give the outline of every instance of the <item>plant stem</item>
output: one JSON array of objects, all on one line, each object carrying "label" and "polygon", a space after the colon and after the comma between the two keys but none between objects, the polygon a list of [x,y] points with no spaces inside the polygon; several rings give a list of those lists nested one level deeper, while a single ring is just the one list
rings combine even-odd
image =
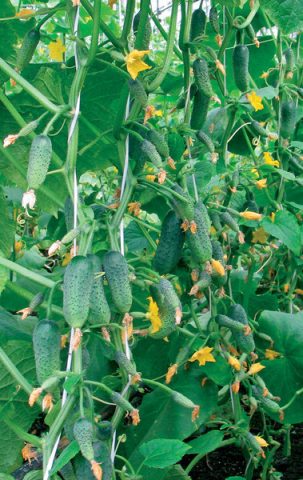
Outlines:
[{"label": "plant stem", "polygon": [[[150,10],[150,14],[151,18],[165,41],[167,42],[168,40],[168,35],[163,27],[161,23],[155,14],[151,11]],[[176,56],[180,59],[182,59],[182,54],[175,44],[174,45],[173,49]]]},{"label": "plant stem", "polygon": [[40,284],[48,288],[52,288],[54,287],[56,283],[52,280],[45,277],[37,273],[33,272],[22,266],[5,258],[1,257],[0,258],[0,265],[1,265],[18,274],[22,275],[22,276]]},{"label": "plant stem", "polygon": [[[18,296],[22,297],[29,302],[31,301],[33,294],[28,290],[27,290],[16,283],[9,281],[8,280],[5,287]],[[63,309],[55,305],[52,305],[52,309],[53,313],[62,317],[63,317]],[[45,310],[47,310],[48,306],[47,302],[44,302],[38,307]]]},{"label": "plant stem", "polygon": [[9,373],[15,380],[17,384],[21,386],[24,391],[29,395],[30,395],[33,389],[33,387],[20,372],[13,363],[2,348],[0,346],[0,361]]},{"label": "plant stem", "polygon": [[[188,466],[187,466],[185,470],[186,474],[189,474],[194,467],[205,455],[206,454],[202,453],[195,456]],[[219,447],[216,448],[221,448],[226,446],[234,444],[236,440],[232,438],[231,439],[223,440],[219,446]]]},{"label": "plant stem", "polygon": [[127,45],[127,40],[130,33],[133,20],[134,10],[135,12],[136,1],[134,0],[127,0],[127,4],[126,9],[124,21],[121,37],[121,39],[120,39],[124,46],[125,48]]},{"label": "plant stem", "polygon": [[6,416],[3,420],[6,425],[21,439],[29,443],[38,448],[41,448],[41,443],[42,445],[41,439],[35,435],[30,434],[24,430],[18,425],[16,424],[7,417]]},{"label": "plant stem", "polygon": [[89,65],[94,61],[96,54],[98,45],[99,33],[100,29],[101,11],[101,0],[94,0],[93,21],[93,28],[90,47],[88,56],[87,65]]}]

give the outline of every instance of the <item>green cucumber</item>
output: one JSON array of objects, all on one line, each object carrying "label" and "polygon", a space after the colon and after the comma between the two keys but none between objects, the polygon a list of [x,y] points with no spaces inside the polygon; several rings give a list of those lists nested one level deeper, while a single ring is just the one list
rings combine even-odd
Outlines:
[{"label": "green cucumber", "polygon": [[208,65],[207,61],[202,57],[196,59],[193,63],[193,69],[195,81],[198,88],[205,96],[211,97],[213,96],[213,92],[209,76],[209,72]]},{"label": "green cucumber", "polygon": [[146,22],[144,26],[144,33],[142,41],[139,46],[137,34],[138,31],[141,14],[140,10],[134,17],[133,22],[133,31],[136,37],[135,39],[135,43],[134,45],[135,49],[144,50],[149,50],[149,47],[152,31],[149,15]]},{"label": "green cucumber", "polygon": [[124,370],[127,374],[133,376],[137,374],[136,367],[132,361],[128,359],[124,352],[120,351],[116,351],[115,354],[114,360],[118,363],[119,367]]},{"label": "green cucumber", "polygon": [[252,392],[255,397],[265,409],[273,413],[279,413],[281,408],[279,404],[273,400],[268,397],[263,395],[263,390],[259,387],[258,387],[254,385],[252,387]]},{"label": "green cucumber", "polygon": [[198,140],[205,145],[205,146],[210,153],[214,153],[215,151],[215,147],[212,140],[211,139],[203,130],[199,130],[196,135]]},{"label": "green cucumber", "polygon": [[[50,320],[45,319],[38,322],[35,327],[33,333],[33,347],[35,360],[37,379],[40,385],[46,380],[60,370],[60,351],[61,335],[57,324]],[[54,389],[57,385],[53,385]]]},{"label": "green cucumber", "polygon": [[34,311],[43,303],[44,299],[44,293],[40,292],[38,292],[32,299],[30,302],[29,307],[32,311]]},{"label": "green cucumber", "polygon": [[33,56],[37,46],[40,40],[40,33],[39,29],[33,29],[27,32],[23,40],[21,47],[17,52],[16,70],[22,71],[30,62]]},{"label": "green cucumber", "polygon": [[66,321],[72,328],[81,328],[87,320],[89,313],[91,292],[92,290],[94,279],[94,275],[92,263],[88,257],[80,256],[75,256],[67,266],[64,274],[63,291],[63,310]]},{"label": "green cucumber", "polygon": [[172,188],[174,191],[184,198],[184,201],[181,200],[175,197],[173,197],[173,202],[172,200],[174,210],[179,216],[182,220],[186,220],[190,222],[194,220],[195,212],[194,204],[190,196],[187,191],[186,193],[178,184],[175,184]]},{"label": "green cucumber", "polygon": [[210,97],[205,95],[204,93],[198,90],[194,96],[193,105],[190,121],[190,127],[195,130],[200,130],[203,126],[207,117],[208,110],[210,102]]},{"label": "green cucumber", "polygon": [[258,122],[254,120],[251,122],[251,126],[254,132],[258,135],[265,138],[266,137],[268,137],[268,133],[267,130],[262,127],[259,122]]},{"label": "green cucumber", "polygon": [[129,83],[129,88],[131,96],[140,104],[142,108],[146,107],[148,103],[148,97],[143,85],[138,79],[130,79],[128,83]]},{"label": "green cucumber", "polygon": [[212,209],[209,213],[210,218],[213,226],[215,229],[217,233],[220,233],[222,231],[223,227],[221,223],[220,214],[217,212],[213,210]]},{"label": "green cucumber", "polygon": [[108,251],[103,258],[103,264],[105,273],[111,293],[113,302],[118,311],[123,314],[129,312],[132,304],[132,293],[129,278],[129,271],[127,262],[124,256],[119,251]]},{"label": "green cucumber", "polygon": [[148,159],[150,161],[157,167],[161,167],[162,165],[162,159],[155,146],[155,145],[145,138],[141,145],[141,150],[142,152]]},{"label": "green cucumber", "polygon": [[94,460],[94,451],[93,447],[94,433],[94,427],[91,421],[83,417],[77,420],[74,425],[73,429],[73,433],[74,437],[78,444],[80,448],[81,453],[84,458],[90,462]]},{"label": "green cucumber", "polygon": [[167,143],[163,135],[158,131],[154,129],[150,129],[147,134],[147,139],[155,146],[158,153],[166,159],[169,157],[169,148]]},{"label": "green cucumber", "polygon": [[209,216],[208,214],[208,210],[204,203],[203,204],[202,200],[199,200],[196,205],[196,209],[200,211],[200,212],[203,217],[203,221],[209,234],[211,226],[211,221]]},{"label": "green cucumber", "polygon": [[35,137],[31,145],[29,156],[29,160],[27,172],[27,177],[28,185],[29,189],[38,189],[43,183],[46,177],[51,160],[52,152],[52,144],[50,138],[47,136],[42,134]]},{"label": "green cucumber", "polygon": [[[232,333],[238,348],[245,353],[252,353],[255,349],[255,345],[254,338],[252,333],[246,335],[240,332],[232,331]],[[246,313],[243,307],[239,304],[235,304],[230,308],[229,316],[234,320],[248,326],[249,325]]]},{"label": "green cucumber", "polygon": [[213,29],[215,33],[219,34],[220,32],[220,28],[218,12],[216,7],[214,6],[212,6],[209,13],[209,20],[210,24]]},{"label": "green cucumber", "polygon": [[194,221],[196,225],[196,233],[193,233],[189,228],[186,232],[186,239],[192,255],[194,261],[200,264],[205,262],[211,259],[212,252],[211,243],[208,231],[208,224],[203,213],[197,205],[194,209]]},{"label": "green cucumber", "polygon": [[89,323],[94,324],[107,324],[110,322],[111,314],[109,306],[105,295],[103,283],[103,277],[99,276],[96,279],[96,274],[100,274],[102,271],[102,263],[99,257],[95,255],[87,255],[92,264],[92,269],[94,277],[90,296],[89,307],[89,314],[88,319]]},{"label": "green cucumber", "polygon": [[218,325],[222,327],[225,327],[231,330],[234,335],[234,332],[238,333],[242,333],[244,331],[244,327],[243,324],[235,320],[234,320],[228,316],[222,314],[218,314],[217,316],[216,314],[215,320]]},{"label": "green cucumber", "polygon": [[159,314],[162,324],[161,328],[159,331],[150,334],[152,338],[161,339],[169,335],[176,330],[176,317],[178,309],[181,313],[181,304],[179,298],[176,293],[170,281],[162,277],[158,284],[152,285],[150,289],[152,297],[156,302],[158,306],[159,310]]},{"label": "green cucumber", "polygon": [[[223,250],[221,244],[218,240],[213,240],[211,241],[212,253],[212,257],[214,260],[219,261],[224,268],[225,268],[225,263]],[[212,278],[217,285],[221,287],[225,284],[227,280],[227,276],[226,271],[223,276],[218,274],[217,272],[213,270],[212,273]]]},{"label": "green cucumber", "polygon": [[282,53],[284,53],[285,61],[285,68],[286,78],[291,79],[293,76],[293,72],[295,65],[295,55],[293,50],[291,49],[293,48],[288,48]]},{"label": "green cucumber", "polygon": [[181,228],[182,221],[176,214],[174,211],[169,211],[163,221],[160,238],[153,261],[153,268],[162,275],[169,273],[174,269],[180,259],[185,236]]},{"label": "green cucumber", "polygon": [[233,65],[234,79],[237,86],[241,92],[246,92],[249,88],[249,51],[246,45],[238,45],[234,47],[233,54]]},{"label": "green cucumber", "polygon": [[237,233],[239,233],[240,230],[237,221],[233,218],[229,212],[225,211],[220,214],[220,220],[232,230]]},{"label": "green cucumber", "polygon": [[283,100],[281,104],[280,119],[280,133],[282,137],[286,139],[291,137],[294,133],[296,122],[296,103],[291,100]]},{"label": "green cucumber", "polygon": [[195,42],[199,42],[203,39],[202,38],[205,33],[206,23],[206,15],[204,11],[201,6],[199,8],[193,11],[191,20],[190,33],[190,42],[195,43]]}]

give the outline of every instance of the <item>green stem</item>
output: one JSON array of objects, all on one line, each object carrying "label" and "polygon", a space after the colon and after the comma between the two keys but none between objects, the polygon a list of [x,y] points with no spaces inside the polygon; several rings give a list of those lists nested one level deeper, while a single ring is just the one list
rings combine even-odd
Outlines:
[{"label": "green stem", "polygon": [[3,349],[0,346],[0,361],[3,365],[4,367],[14,379],[18,385],[20,385],[25,392],[29,395],[30,395],[33,389],[33,387],[20,372],[12,362]]},{"label": "green stem", "polygon": [[[33,293],[28,290],[27,290],[16,283],[9,281],[7,281],[5,287],[13,293],[19,297],[21,297],[30,302],[33,296]],[[55,305],[53,305],[52,308],[53,313],[62,317],[63,317],[63,309]],[[48,306],[47,302],[43,302],[39,307],[40,308],[46,311],[47,311]]]},{"label": "green stem", "polygon": [[[150,10],[150,14],[151,18],[165,41],[166,43],[168,39],[168,35],[167,33],[163,27],[161,23],[155,14],[151,11]],[[174,45],[173,49],[175,54],[178,58],[182,60],[182,54],[175,44]]]},{"label": "green stem", "polygon": [[116,454],[115,458],[119,459],[119,460],[123,461],[133,475],[135,475],[135,471],[134,469],[128,460],[124,457]]},{"label": "green stem", "polygon": [[29,443],[38,448],[41,448],[42,443],[40,438],[39,438],[35,435],[30,434],[23,429],[8,418],[4,416],[3,420],[6,425],[22,440]]},{"label": "green stem", "polygon": [[87,65],[90,65],[94,60],[96,55],[98,44],[99,32],[100,28],[101,12],[101,0],[94,0],[94,8],[92,18],[93,16],[93,28],[90,47],[88,57]]},{"label": "green stem", "polygon": [[39,274],[29,270],[26,268],[20,265],[5,258],[1,257],[0,258],[0,265],[4,266],[10,270],[15,272],[20,275],[48,288],[52,288],[54,287],[56,283],[52,280],[45,277]]},{"label": "green stem", "polygon": [[238,17],[235,18],[233,24],[237,29],[243,29],[250,25],[253,19],[258,11],[259,7],[260,7],[259,0],[255,0],[254,6],[251,10],[245,21],[241,23],[239,23],[238,19],[237,21]]},{"label": "green stem", "polygon": [[[200,460],[206,455],[204,453],[196,455],[186,468],[185,470],[186,474],[189,474],[196,464],[200,462]],[[223,440],[219,446],[218,448],[221,448],[230,445],[234,444],[236,440],[232,438],[231,439]]]},{"label": "green stem", "polygon": [[127,46],[127,40],[131,30],[133,19],[136,4],[136,0],[128,0],[127,3],[124,21],[121,37],[121,39],[120,39],[126,49]]},{"label": "green stem", "polygon": [[67,399],[65,403],[62,407],[58,415],[55,419],[52,425],[48,434],[45,438],[44,443],[44,451],[46,452],[51,450],[57,438],[61,431],[66,420],[70,414],[76,401],[76,397],[74,395],[70,395]]}]

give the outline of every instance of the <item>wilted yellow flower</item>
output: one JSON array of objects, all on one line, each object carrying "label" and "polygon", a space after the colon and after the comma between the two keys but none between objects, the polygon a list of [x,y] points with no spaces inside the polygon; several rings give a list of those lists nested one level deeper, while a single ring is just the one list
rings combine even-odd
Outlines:
[{"label": "wilted yellow flower", "polygon": [[139,410],[137,409],[135,409],[130,412],[130,415],[132,419],[132,424],[135,426],[137,426],[140,422]]},{"label": "wilted yellow flower", "polygon": [[66,48],[61,39],[59,38],[54,42],[50,42],[48,46],[50,58],[53,60],[60,62],[64,61],[63,60],[63,55],[66,50]]},{"label": "wilted yellow flower", "polygon": [[284,293],[288,293],[290,286],[289,284],[284,284],[283,289]]},{"label": "wilted yellow flower", "polygon": [[117,2],[117,0],[109,0],[109,2],[108,2],[110,7],[113,8],[113,7]]},{"label": "wilted yellow flower", "polygon": [[240,371],[241,369],[241,365],[239,360],[235,357],[230,355],[228,359],[229,366],[230,364],[236,371]]},{"label": "wilted yellow flower", "polygon": [[255,91],[253,91],[245,96],[247,97],[247,98],[250,103],[254,109],[256,111],[264,109],[264,107],[262,103],[262,97],[258,96]]},{"label": "wilted yellow flower", "polygon": [[270,218],[272,222],[273,224],[275,220],[275,214],[276,216],[275,212],[273,212],[270,214]]},{"label": "wilted yellow flower", "polygon": [[258,363],[253,364],[248,371],[249,376],[250,375],[253,375],[259,372],[263,369],[266,368],[265,366],[258,362]]},{"label": "wilted yellow flower", "polygon": [[146,175],[146,177],[145,177],[147,181],[154,182],[156,178],[156,175]]},{"label": "wilted yellow flower", "polygon": [[248,211],[244,211],[246,212],[240,212],[240,216],[245,219],[250,220],[261,220],[262,216],[262,215],[256,212]]},{"label": "wilted yellow flower", "polygon": [[36,460],[37,458],[37,451],[33,449],[33,445],[29,443],[26,443],[24,447],[23,447],[21,451],[22,457],[24,460],[29,462],[29,464],[31,464],[31,460]]},{"label": "wilted yellow flower", "polygon": [[174,364],[170,366],[166,374],[166,376],[165,383],[168,384],[172,381],[171,380],[176,373],[177,373],[178,365],[179,364]]},{"label": "wilted yellow flower", "polygon": [[264,162],[267,165],[276,166],[274,167],[279,167],[280,165],[279,161],[278,160],[274,160],[271,155],[270,152],[263,152]]},{"label": "wilted yellow flower", "polygon": [[303,295],[303,289],[298,288],[294,290],[295,293],[301,295]]},{"label": "wilted yellow flower", "polygon": [[28,307],[25,308],[18,311],[17,310],[17,314],[21,313],[21,320],[25,320],[27,317],[31,315],[33,311],[32,308]]},{"label": "wilted yellow flower", "polygon": [[211,264],[213,269],[218,275],[223,276],[225,275],[225,271],[224,267],[219,260],[211,259]]},{"label": "wilted yellow flower", "polygon": [[191,362],[198,361],[200,366],[204,366],[207,362],[216,362],[216,361],[212,354],[213,348],[209,347],[202,347],[197,351],[193,354],[189,360]]},{"label": "wilted yellow flower", "polygon": [[270,349],[266,349],[265,352],[265,358],[269,360],[273,360],[281,355],[280,354],[280,353]]},{"label": "wilted yellow flower", "polygon": [[257,181],[256,182],[255,184],[258,190],[263,190],[261,189],[267,188],[267,179],[265,178],[266,179],[261,179]]},{"label": "wilted yellow flower", "polygon": [[159,331],[160,330],[162,326],[162,322],[159,315],[159,309],[157,304],[153,299],[152,297],[148,297],[149,303],[148,314],[147,312],[146,316],[150,321],[152,325],[152,328],[151,333],[155,333]]},{"label": "wilted yellow flower", "polygon": [[44,397],[42,403],[42,411],[51,411],[54,405],[53,402],[53,397],[51,393],[47,393]]},{"label": "wilted yellow flower", "polygon": [[261,437],[259,436],[254,436],[259,445],[263,448],[265,448],[270,445]]},{"label": "wilted yellow flower", "polygon": [[143,62],[142,58],[151,51],[147,50],[141,51],[137,50],[134,50],[128,54],[125,58],[127,70],[133,79],[136,79],[139,73],[145,70],[153,68],[144,62]]},{"label": "wilted yellow flower", "polygon": [[102,480],[103,475],[103,471],[101,465],[97,462],[94,460],[93,460],[89,463],[91,463],[91,470],[96,480]]},{"label": "wilted yellow flower", "polygon": [[267,79],[269,76],[269,72],[263,72],[260,77],[262,79]]},{"label": "wilted yellow flower", "polygon": [[140,213],[141,209],[140,211],[141,203],[139,202],[130,202],[128,205],[128,211],[131,215],[131,212],[134,216],[138,217]]},{"label": "wilted yellow flower", "polygon": [[22,18],[23,18],[33,14],[34,11],[33,10],[28,8],[23,8],[25,9],[22,9],[14,15],[17,17]]},{"label": "wilted yellow flower", "polygon": [[269,235],[262,227],[260,227],[252,233],[252,243],[257,243],[264,244],[267,242]]},{"label": "wilted yellow flower", "polygon": [[15,143],[19,136],[18,134],[9,134],[3,141],[3,147],[6,148],[11,145]]},{"label": "wilted yellow flower", "polygon": [[44,390],[40,387],[38,388],[33,389],[29,397],[29,401],[28,402],[30,407],[32,407],[36,402],[40,396],[43,391]]}]

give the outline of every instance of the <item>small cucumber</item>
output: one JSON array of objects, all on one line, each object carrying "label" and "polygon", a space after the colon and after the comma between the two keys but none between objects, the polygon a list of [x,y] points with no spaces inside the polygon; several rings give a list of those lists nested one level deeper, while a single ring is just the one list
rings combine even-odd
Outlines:
[{"label": "small cucumber", "polygon": [[296,122],[296,106],[295,102],[287,100],[283,100],[281,104],[280,119],[280,133],[282,137],[286,139],[291,137],[294,133]]},{"label": "small cucumber", "polygon": [[200,130],[203,126],[207,117],[208,110],[210,102],[210,97],[205,95],[204,93],[198,90],[194,96],[193,105],[191,116],[190,123],[191,128],[195,130]]},{"label": "small cucumber", "polygon": [[204,144],[207,149],[210,153],[214,153],[215,152],[215,148],[213,143],[211,139],[203,130],[199,130],[197,133],[197,137],[200,142]]},{"label": "small cucumber", "polygon": [[194,209],[194,221],[196,225],[196,232],[192,233],[190,229],[186,231],[186,239],[192,255],[194,261],[200,264],[205,262],[211,259],[212,251],[211,243],[208,231],[208,224],[205,219],[205,215],[202,213],[200,208],[197,205]]},{"label": "small cucumber", "polygon": [[208,233],[210,233],[211,223],[211,222],[210,218],[208,214],[208,210],[204,203],[203,204],[202,200],[199,200],[196,205],[196,209],[199,210],[200,210],[200,212],[203,217],[204,225],[205,223]]},{"label": "small cucumber", "polygon": [[148,97],[143,85],[138,79],[130,79],[129,82],[129,88],[131,96],[140,104],[142,108],[146,107],[148,103]]},{"label": "small cucumber", "polygon": [[233,218],[229,212],[225,211],[220,214],[220,220],[232,230],[237,233],[239,233],[239,226],[235,219]]},{"label": "small cucumber", "polygon": [[[255,349],[255,344],[253,334],[251,333],[247,335],[241,332],[232,331],[233,336],[238,347],[242,352],[247,353],[252,353]],[[243,307],[239,304],[235,304],[230,308],[229,316],[234,320],[248,326],[249,325],[246,313]]]},{"label": "small cucumber", "polygon": [[213,92],[209,76],[209,73],[208,64],[204,57],[201,57],[196,59],[193,63],[193,69],[195,81],[198,88],[205,96],[211,97],[213,96]]},{"label": "small cucumber", "polygon": [[174,197],[173,200],[173,206],[175,211],[179,216],[182,220],[186,220],[190,222],[194,220],[195,212],[194,204],[189,194],[182,189],[178,184],[176,184],[171,188],[177,193],[184,198],[184,201],[178,199],[178,198]]},{"label": "small cucumber", "polygon": [[220,233],[222,231],[223,227],[221,223],[220,214],[217,212],[213,210],[212,209],[209,213],[210,218],[213,226],[215,229],[217,233]]},{"label": "small cucumber", "polygon": [[[224,268],[225,268],[225,263],[223,250],[221,244],[218,240],[213,240],[211,241],[212,251],[212,258],[217,261],[219,261]],[[222,276],[213,270],[212,273],[212,277],[216,285],[220,286],[220,287],[224,285],[225,284],[227,280],[227,275],[225,271],[225,275]]]},{"label": "small cucumber", "polygon": [[155,146],[158,153],[166,159],[169,157],[169,148],[167,143],[164,137],[161,133],[154,129],[150,129],[147,135],[147,139]]},{"label": "small cucumber", "polygon": [[133,376],[137,374],[136,368],[133,362],[128,359],[124,352],[120,351],[116,351],[115,354],[114,360],[118,363],[119,367],[125,371],[129,375]]},{"label": "small cucumber", "polygon": [[285,63],[286,63],[285,68],[286,77],[287,79],[291,79],[293,76],[293,72],[295,65],[295,55],[293,50],[291,49],[293,48],[288,48],[284,51]]},{"label": "small cucumber", "polygon": [[216,7],[214,6],[212,6],[209,13],[209,21],[215,33],[219,34],[220,32],[220,28],[218,12]]},{"label": "small cucumber", "polygon": [[88,321],[92,324],[107,324],[110,322],[111,314],[109,306],[105,295],[103,283],[103,277],[99,276],[96,279],[96,274],[100,274],[102,271],[102,263],[99,257],[95,255],[87,255],[92,264],[93,277],[93,283],[90,296]]},{"label": "small cucumber", "polygon": [[[40,385],[57,371],[60,371],[60,351],[61,335],[57,324],[50,320],[44,319],[37,323],[33,332],[33,347],[35,360],[37,379]],[[53,385],[54,389],[57,385]]]},{"label": "small cucumber", "polygon": [[74,423],[73,431],[74,437],[78,444],[79,445],[82,456],[90,462],[94,460],[94,451],[93,446],[94,432],[94,428],[92,422],[85,418],[81,418]]},{"label": "small cucumber", "polygon": [[138,31],[141,14],[140,10],[134,17],[133,24],[133,31],[136,37],[134,47],[139,50],[149,50],[149,47],[152,31],[150,20],[149,16],[144,26],[144,33],[142,41],[139,45],[139,42],[137,34]]},{"label": "small cucumber", "polygon": [[80,256],[75,256],[67,266],[64,274],[63,291],[63,310],[66,321],[72,328],[81,328],[87,320],[89,313],[91,293],[93,285],[94,278],[92,262],[88,257]]},{"label": "small cucumber", "polygon": [[141,148],[142,152],[148,159],[150,161],[157,167],[161,167],[162,165],[162,160],[160,155],[154,144],[149,141],[150,140],[145,139],[144,140],[141,145]]},{"label": "small cucumber", "polygon": [[251,123],[252,130],[258,135],[265,138],[266,137],[268,137],[268,133],[267,130],[262,127],[259,122],[258,122],[254,120]]},{"label": "small cucumber", "polygon": [[39,29],[33,29],[27,32],[23,40],[21,47],[17,52],[17,56],[16,67],[18,71],[22,71],[30,62],[33,56],[37,46],[40,40],[40,33]]},{"label": "small cucumber", "polygon": [[29,307],[32,311],[34,311],[43,303],[44,299],[44,293],[40,292],[38,292],[32,299],[30,302]]},{"label": "small cucumber", "polygon": [[234,320],[228,316],[222,314],[218,314],[215,318],[216,324],[217,322],[219,326],[229,328],[232,332],[233,333],[243,332],[244,328],[243,324],[235,320]]},{"label": "small cucumber", "polygon": [[132,304],[132,293],[129,278],[129,271],[127,262],[124,256],[119,251],[108,251],[103,258],[103,264],[106,277],[107,278],[112,297],[113,303],[118,311],[123,314],[129,312]]},{"label": "small cucumber", "polygon": [[46,177],[51,160],[52,152],[52,144],[50,138],[47,136],[42,134],[35,137],[31,145],[29,156],[29,160],[27,172],[27,178],[29,189],[38,189],[43,183]]},{"label": "small cucumber", "polygon": [[249,88],[249,51],[247,46],[243,45],[238,45],[234,47],[233,54],[233,65],[234,79],[237,86],[241,92],[246,92]]},{"label": "small cucumber", "polygon": [[176,214],[174,211],[169,211],[163,221],[160,238],[153,261],[153,265],[156,271],[163,275],[171,272],[177,264],[181,256],[181,254],[185,236],[181,228],[182,221]]},{"label": "small cucumber", "polygon": [[158,284],[152,285],[150,288],[151,293],[153,298],[156,302],[158,306],[159,310],[159,316],[161,320],[162,324],[161,329],[155,333],[151,333],[151,338],[161,339],[169,335],[176,330],[176,316],[179,310],[181,313],[181,304],[179,298],[176,293],[170,281],[162,277]]},{"label": "small cucumber", "polygon": [[190,33],[190,42],[197,42],[201,41],[204,34],[205,34],[206,22],[206,15],[204,11],[201,6],[199,8],[193,11],[191,20]]}]

